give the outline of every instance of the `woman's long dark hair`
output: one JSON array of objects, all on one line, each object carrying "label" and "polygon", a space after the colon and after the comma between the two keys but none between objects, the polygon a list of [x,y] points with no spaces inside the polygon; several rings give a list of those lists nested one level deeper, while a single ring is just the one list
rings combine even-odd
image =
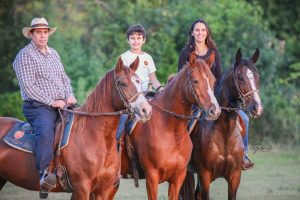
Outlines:
[{"label": "woman's long dark hair", "polygon": [[188,42],[185,47],[187,50],[188,48],[190,52],[195,51],[195,40],[193,35],[192,37],[192,33],[194,28],[197,23],[203,23],[205,25],[207,32],[207,36],[205,42],[205,43],[208,47],[209,48],[215,49],[217,48],[215,43],[211,36],[211,32],[209,27],[207,23],[202,19],[197,19],[197,20],[193,22],[189,30],[189,37]]}]

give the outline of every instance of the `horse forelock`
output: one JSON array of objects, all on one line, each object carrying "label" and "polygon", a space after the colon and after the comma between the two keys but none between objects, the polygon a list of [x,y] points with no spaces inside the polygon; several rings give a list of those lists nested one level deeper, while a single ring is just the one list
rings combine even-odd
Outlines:
[{"label": "horse forelock", "polygon": [[[209,87],[213,87],[215,82],[216,82],[216,79],[212,73],[208,65],[204,60],[198,59],[197,58],[196,64],[196,68],[200,73],[204,77],[208,78],[209,82]],[[212,90],[215,88],[211,88]]]},{"label": "horse forelock", "polygon": [[255,77],[259,77],[259,74],[257,69],[254,63],[253,63],[247,58],[242,58],[241,62],[239,66],[244,66],[250,69],[253,73]]}]

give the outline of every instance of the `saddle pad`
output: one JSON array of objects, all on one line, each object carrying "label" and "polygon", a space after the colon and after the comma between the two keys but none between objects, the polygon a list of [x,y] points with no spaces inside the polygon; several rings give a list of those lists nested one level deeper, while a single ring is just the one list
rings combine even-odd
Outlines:
[{"label": "saddle pad", "polygon": [[[4,142],[8,145],[19,150],[30,153],[33,153],[33,149],[34,143],[35,134],[31,126],[28,122],[19,122],[11,129],[3,139]],[[71,113],[69,113],[68,121],[67,121],[62,140],[61,148],[59,149],[63,149],[66,145],[67,146],[70,135],[71,132],[70,132],[73,122],[74,115]]]}]

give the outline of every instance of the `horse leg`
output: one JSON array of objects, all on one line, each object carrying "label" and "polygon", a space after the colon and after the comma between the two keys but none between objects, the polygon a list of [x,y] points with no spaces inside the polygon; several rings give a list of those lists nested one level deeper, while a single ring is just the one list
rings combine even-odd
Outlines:
[{"label": "horse leg", "polygon": [[119,186],[119,183],[118,185],[114,187],[108,192],[107,197],[106,199],[109,200],[113,200],[113,199],[115,195],[118,190]]},{"label": "horse leg", "polygon": [[146,177],[146,184],[148,200],[157,200],[158,190],[159,178],[157,173],[153,173],[155,174],[147,174]]},{"label": "horse leg", "polygon": [[168,194],[169,200],[178,200],[180,189],[183,183],[186,176],[186,168],[184,168],[177,176],[170,181],[169,182],[169,187]]},{"label": "horse leg", "polygon": [[[208,200],[210,199],[209,194],[211,179],[211,175],[210,171],[206,170],[204,172],[203,170],[201,174],[199,173],[200,174],[199,179],[200,184],[198,184],[200,188],[200,193],[198,193],[197,198],[199,200]],[[200,195],[201,194],[201,197]]]},{"label": "horse leg", "polygon": [[5,185],[7,181],[1,178],[0,179],[0,192],[4,186]]},{"label": "horse leg", "polygon": [[188,171],[187,172],[187,173],[184,181],[182,186],[180,190],[180,194],[179,199],[182,200],[191,200],[195,199],[194,193],[195,183],[194,174]]},{"label": "horse leg", "polygon": [[90,193],[87,189],[81,188],[75,188],[74,186],[74,190],[71,197],[71,200],[88,200],[92,197]]},{"label": "horse leg", "polygon": [[226,179],[228,183],[228,200],[236,200],[236,196],[237,192],[240,182],[241,174],[241,170],[239,169],[237,169],[232,172],[231,173],[229,179]]}]

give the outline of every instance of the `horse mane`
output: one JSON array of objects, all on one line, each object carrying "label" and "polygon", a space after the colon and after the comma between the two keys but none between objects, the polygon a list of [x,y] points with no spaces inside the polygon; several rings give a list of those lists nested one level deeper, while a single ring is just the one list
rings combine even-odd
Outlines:
[{"label": "horse mane", "polygon": [[101,109],[103,105],[101,102],[103,102],[104,99],[102,98],[107,98],[106,95],[111,94],[112,90],[111,92],[112,86],[111,88],[112,83],[110,82],[112,82],[114,78],[113,76],[114,70],[109,70],[104,76],[97,84],[95,88],[93,89],[91,93],[88,97],[86,101],[79,110],[85,112],[90,113],[95,112],[99,112]]}]

